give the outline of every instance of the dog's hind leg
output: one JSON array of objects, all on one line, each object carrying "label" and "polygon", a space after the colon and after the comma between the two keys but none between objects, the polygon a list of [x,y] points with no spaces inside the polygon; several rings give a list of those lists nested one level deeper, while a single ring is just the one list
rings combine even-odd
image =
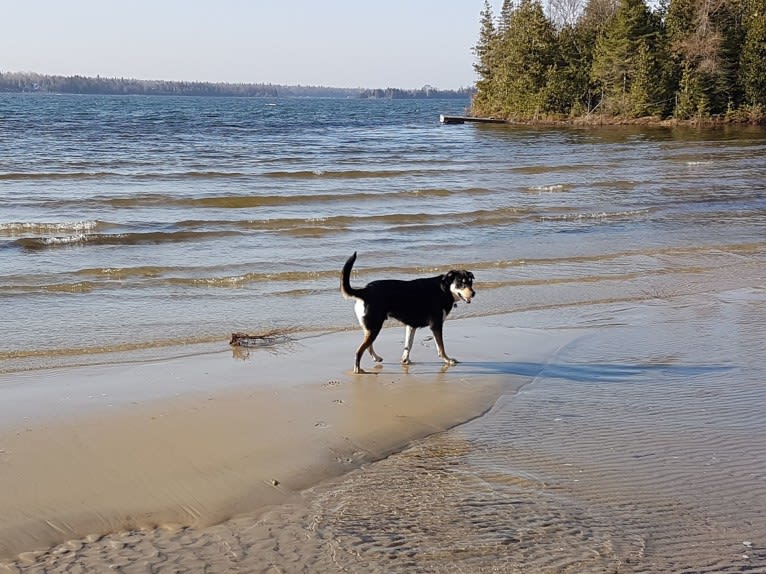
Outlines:
[{"label": "dog's hind leg", "polygon": [[371,356],[375,362],[381,362],[383,361],[383,357],[379,355],[374,351],[373,346],[371,343],[368,350]]},{"label": "dog's hind leg", "polygon": [[[354,371],[356,373],[364,372],[360,367],[360,361],[365,349],[369,349],[369,352],[375,362],[382,362],[383,358],[374,351],[373,343],[379,332],[382,327],[384,319],[380,320],[368,318],[366,314],[367,308],[366,303],[361,299],[357,299],[355,306],[355,310],[359,323],[363,330],[365,337],[361,345],[357,350]],[[373,321],[373,328],[368,328],[368,323]]]},{"label": "dog's hind leg", "polygon": [[361,369],[360,365],[361,359],[366,349],[369,349],[373,357],[378,357],[372,349],[373,343],[380,331],[381,326],[376,326],[374,329],[364,328],[364,338],[361,344],[356,351],[354,373],[364,373],[365,371]]},{"label": "dog's hind leg", "polygon": [[454,365],[459,362],[452,358],[448,357],[444,348],[442,329],[442,324],[436,325],[431,325],[431,329],[433,333],[435,342],[436,342],[438,355],[447,365]]},{"label": "dog's hind leg", "polygon": [[416,328],[405,324],[405,334],[404,349],[401,360],[401,363],[406,365],[411,363],[409,357],[412,347]]}]

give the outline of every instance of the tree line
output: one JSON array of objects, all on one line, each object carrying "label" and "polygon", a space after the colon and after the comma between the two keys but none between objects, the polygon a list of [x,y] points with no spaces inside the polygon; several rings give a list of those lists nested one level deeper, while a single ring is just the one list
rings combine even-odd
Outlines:
[{"label": "tree line", "polygon": [[480,34],[474,49],[477,84],[471,107],[472,114],[525,121],[578,120],[618,121],[649,117],[658,119],[697,120],[721,119],[766,124],[766,6],[763,0],[661,0],[650,8],[644,0],[549,0],[547,14],[539,0],[505,0],[497,17],[486,0],[480,16]]},{"label": "tree line", "polygon": [[366,89],[361,91],[360,97],[367,99],[420,99],[424,98],[443,99],[448,98],[469,99],[474,92],[473,88],[462,88],[455,90],[441,90],[429,86],[425,86],[419,89],[400,89],[396,88],[376,89]]},{"label": "tree line", "polygon": [[269,84],[223,83],[153,80],[96,77],[47,75],[27,72],[0,72],[0,92],[23,92],[79,94],[128,95],[173,95],[196,96],[259,97],[307,97],[311,96],[324,97],[357,97],[360,90],[314,86],[284,86]]},{"label": "tree line", "polygon": [[379,89],[338,88],[318,86],[289,86],[266,84],[193,82],[92,77],[47,75],[27,72],[0,72],[0,92],[27,92],[73,94],[134,95],[169,95],[223,97],[309,97],[376,98],[401,99],[406,98],[470,98],[471,90],[467,88],[456,90],[440,90],[427,86],[413,90],[391,88]]}]

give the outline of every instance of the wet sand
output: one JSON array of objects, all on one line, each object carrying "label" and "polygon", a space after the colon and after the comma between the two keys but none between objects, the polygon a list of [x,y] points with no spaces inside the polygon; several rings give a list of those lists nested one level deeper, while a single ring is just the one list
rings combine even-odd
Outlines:
[{"label": "wet sand", "polygon": [[[312,485],[393,453],[414,440],[443,430],[485,413],[502,393],[511,392],[529,378],[507,374],[485,359],[499,355],[500,342],[523,334],[500,325],[489,331],[477,320],[452,324],[450,351],[457,357],[470,355],[474,362],[446,369],[436,359],[432,341],[420,338],[412,355],[421,362],[405,369],[392,360],[370,375],[354,375],[340,365],[350,365],[359,333],[339,333],[307,338],[272,349],[251,349],[241,361],[230,352],[178,358],[170,361],[32,372],[3,378],[5,402],[0,429],[0,556],[6,560],[68,541],[133,529],[203,527],[246,513],[257,513],[270,505],[283,504]],[[538,362],[572,336],[565,333],[548,334],[531,332],[518,347]],[[398,358],[401,335],[399,328],[386,330],[378,346],[383,357]]]},{"label": "wet sand", "polygon": [[[340,333],[309,339],[285,353],[254,352],[247,362],[216,354],[156,364],[95,368],[88,376],[126,382],[148,388],[129,397],[116,394],[113,405],[70,404],[65,411],[19,406],[16,426],[5,424],[1,440],[0,536],[4,558],[0,572],[320,572],[766,572],[766,438],[763,343],[766,338],[766,291],[752,288],[449,321],[447,347],[464,362],[444,372],[434,360],[430,341],[417,340],[413,359],[421,361],[406,373],[392,360],[375,375],[356,377],[336,367],[349,360],[357,333]],[[379,351],[388,359],[397,358],[400,332],[386,329]],[[58,385],[86,380],[82,369],[50,374]],[[170,381],[158,398],[157,381]]]}]

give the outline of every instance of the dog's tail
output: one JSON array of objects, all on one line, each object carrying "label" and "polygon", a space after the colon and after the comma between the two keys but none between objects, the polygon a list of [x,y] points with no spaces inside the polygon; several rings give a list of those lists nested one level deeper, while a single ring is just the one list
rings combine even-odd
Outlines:
[{"label": "dog's tail", "polygon": [[341,276],[340,289],[343,296],[347,298],[357,297],[360,293],[361,290],[353,288],[350,283],[350,277],[351,271],[357,256],[355,251],[352,256],[348,259],[344,265]]}]

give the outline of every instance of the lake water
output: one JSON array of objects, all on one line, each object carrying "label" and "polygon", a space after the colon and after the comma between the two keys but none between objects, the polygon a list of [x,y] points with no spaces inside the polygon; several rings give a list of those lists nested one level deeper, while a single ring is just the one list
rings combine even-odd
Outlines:
[{"label": "lake water", "polygon": [[439,273],[452,267],[468,267],[475,273],[481,293],[471,313],[486,314],[660,293],[677,276],[692,284],[699,269],[717,268],[762,250],[766,207],[766,134],[750,129],[712,130],[613,128],[580,130],[438,124],[439,113],[460,113],[467,102],[418,100],[250,99],[72,96],[0,94],[0,349],[0,371],[117,360],[127,351],[137,358],[170,355],[193,348],[224,348],[232,331],[329,330],[355,327],[354,313],[338,292],[338,274],[344,260],[358,250],[356,281]]},{"label": "lake water", "polygon": [[[257,564],[295,565],[296,571],[438,572],[766,572],[766,459],[764,327],[766,316],[766,131],[744,127],[705,129],[624,126],[580,129],[438,124],[439,113],[462,113],[463,101],[294,100],[0,95],[0,372],[168,356],[226,348],[231,331],[290,330],[296,334],[357,328],[351,304],[338,294],[338,270],[353,251],[360,253],[352,282],[433,274],[464,266],[476,274],[477,298],[457,313],[527,329],[581,329],[583,334],[544,365],[498,362],[502,372],[534,380],[516,395],[503,396],[485,417],[415,444],[405,451],[307,492],[302,504],[276,510],[254,522],[228,522],[211,530],[185,532],[176,563],[220,559],[224,539],[232,569],[249,555]],[[166,533],[154,531],[143,563],[150,564]],[[86,548],[109,558],[113,535]]]}]

